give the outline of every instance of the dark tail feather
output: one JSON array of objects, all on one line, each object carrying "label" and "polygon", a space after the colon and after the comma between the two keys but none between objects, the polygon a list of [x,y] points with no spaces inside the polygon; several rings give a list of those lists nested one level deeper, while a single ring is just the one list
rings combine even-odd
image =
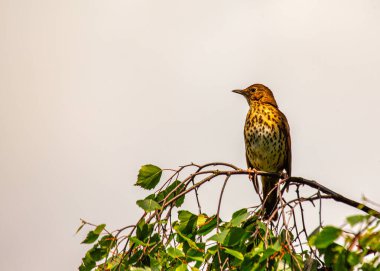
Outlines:
[{"label": "dark tail feather", "polygon": [[[277,193],[277,189],[276,185],[278,181],[278,177],[264,176],[262,176],[263,198],[264,219],[268,219],[272,214],[275,209],[276,209],[278,201]],[[276,214],[273,219],[273,220],[277,220],[277,214]]]}]

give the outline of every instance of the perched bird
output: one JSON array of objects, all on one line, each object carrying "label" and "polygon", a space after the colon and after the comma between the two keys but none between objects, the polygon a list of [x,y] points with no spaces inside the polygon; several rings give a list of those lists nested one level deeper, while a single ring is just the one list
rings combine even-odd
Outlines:
[{"label": "perched bird", "polygon": [[[246,152],[246,159],[248,168],[253,168],[257,170],[282,174],[285,169],[288,176],[291,176],[291,143],[289,126],[286,117],[279,109],[272,92],[269,88],[261,84],[254,84],[243,90],[234,90],[233,92],[243,95],[246,99],[250,107],[246,119],[244,129],[244,133]],[[279,177],[269,176],[261,176],[263,195],[263,200],[264,218],[268,219],[276,208],[278,201],[276,185],[279,180]],[[277,215],[273,217],[276,219]]]}]

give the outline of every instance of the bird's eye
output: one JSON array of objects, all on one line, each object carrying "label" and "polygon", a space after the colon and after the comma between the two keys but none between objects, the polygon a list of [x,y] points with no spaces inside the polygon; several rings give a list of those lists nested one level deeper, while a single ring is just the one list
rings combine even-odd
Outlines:
[{"label": "bird's eye", "polygon": [[251,92],[255,92],[257,89],[256,88],[252,88],[251,91]]}]

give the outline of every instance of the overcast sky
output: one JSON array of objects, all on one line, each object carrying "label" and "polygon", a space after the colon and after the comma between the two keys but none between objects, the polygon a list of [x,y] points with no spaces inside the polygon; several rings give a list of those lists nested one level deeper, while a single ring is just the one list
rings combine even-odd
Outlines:
[{"label": "overcast sky", "polygon": [[[95,223],[106,223],[111,230],[134,222],[142,214],[134,202],[148,193],[133,186],[140,165],[151,163],[164,168],[173,168],[190,162],[201,163],[223,160],[245,168],[243,127],[248,104],[230,90],[261,82],[272,89],[280,108],[287,116],[291,129],[293,156],[293,175],[313,179],[338,192],[359,201],[363,195],[379,203],[380,141],[380,2],[376,0],[294,0],[284,1],[262,0],[231,1],[125,0],[104,1],[0,0],[0,265],[2,270],[75,270],[88,247],[79,244],[84,234],[74,236],[80,217]],[[246,178],[233,178],[234,185],[228,185],[222,207],[224,216],[228,217],[232,211],[258,202],[258,198]],[[359,212],[342,204],[331,202],[324,205],[324,224],[341,225],[346,215]],[[209,212],[215,212],[221,183],[208,184],[201,198]],[[318,217],[312,215],[308,219],[313,224]]]}]

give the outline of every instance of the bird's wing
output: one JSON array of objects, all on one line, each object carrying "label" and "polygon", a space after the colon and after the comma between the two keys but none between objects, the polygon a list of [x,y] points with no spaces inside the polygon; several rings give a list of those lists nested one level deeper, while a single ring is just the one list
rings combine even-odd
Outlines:
[{"label": "bird's wing", "polygon": [[[258,182],[257,175],[252,176],[250,175],[249,177],[251,180],[255,189],[256,193],[258,193],[260,195],[259,191],[259,187]],[[250,162],[248,158],[248,156],[246,153],[246,160],[248,169],[252,169],[254,168],[252,164]]]},{"label": "bird's wing", "polygon": [[283,118],[284,128],[284,132],[286,140],[286,150],[285,165],[285,169],[289,177],[291,176],[292,160],[291,144],[290,129],[287,119],[284,114],[282,114]]}]

